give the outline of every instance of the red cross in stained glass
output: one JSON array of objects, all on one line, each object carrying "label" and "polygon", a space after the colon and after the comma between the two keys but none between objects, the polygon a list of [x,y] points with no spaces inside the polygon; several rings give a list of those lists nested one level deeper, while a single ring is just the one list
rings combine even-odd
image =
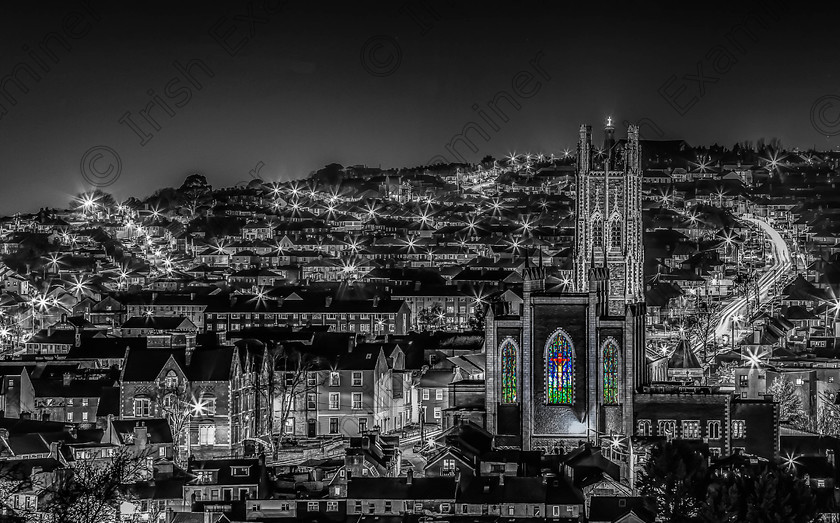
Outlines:
[{"label": "red cross in stained glass", "polygon": [[554,363],[559,369],[563,369],[565,366],[565,362],[569,362],[571,358],[563,358],[562,353],[558,352],[554,357],[549,359],[549,362]]}]

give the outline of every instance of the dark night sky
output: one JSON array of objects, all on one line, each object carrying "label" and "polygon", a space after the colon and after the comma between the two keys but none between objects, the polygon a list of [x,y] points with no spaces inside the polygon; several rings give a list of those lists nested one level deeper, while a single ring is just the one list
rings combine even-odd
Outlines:
[{"label": "dark night sky", "polygon": [[[585,122],[598,127],[608,113],[619,122],[645,120],[643,138],[681,138],[694,145],[778,137],[788,146],[834,148],[840,139],[823,136],[811,125],[811,107],[820,96],[840,94],[840,50],[836,35],[836,15],[792,3],[729,2],[716,7],[677,6],[678,2],[651,3],[642,8],[604,2],[575,7],[523,2],[503,8],[479,3],[430,2],[343,3],[340,8],[289,3],[279,8],[261,1],[233,3],[183,2],[174,7],[147,2],[135,8],[92,0],[87,9],[77,0],[52,8],[2,6],[0,79],[16,72],[28,93],[8,81],[0,92],[0,172],[5,183],[0,194],[0,214],[34,210],[43,205],[65,206],[73,194],[91,188],[80,172],[81,157],[91,148],[104,145],[117,152],[122,163],[119,178],[105,189],[119,198],[148,195],[159,187],[178,186],[189,173],[202,172],[215,187],[250,179],[249,172],[262,162],[261,176],[266,179],[298,178],[328,163],[409,166],[424,164],[436,155],[456,160],[446,146],[470,121],[482,125],[488,139],[472,133],[476,154],[460,143],[456,151],[472,162],[488,154],[500,157],[511,151],[557,153],[573,147],[578,126]],[[509,121],[494,120],[496,129],[483,121],[473,105],[489,116],[488,102],[501,90],[511,93],[520,109],[499,102]],[[392,47],[380,47],[364,65],[360,55],[367,41],[376,36],[392,37],[401,55],[399,64],[389,60]],[[755,42],[741,32],[734,42],[725,36],[749,15],[761,15],[767,23],[752,25]],[[681,115],[659,92],[672,75],[676,77],[668,92],[686,87],[674,104],[697,102]],[[191,70],[201,89],[187,83],[172,64],[201,60],[213,77],[195,67]],[[150,112],[161,128],[155,131],[139,114],[155,96],[160,96],[174,116],[157,107]],[[128,110],[151,137],[146,144],[119,118]],[[43,39],[52,32],[63,33],[69,52],[52,39],[46,51],[39,48]],[[520,71],[533,74],[517,96],[511,83],[529,78]],[[698,61],[704,77],[702,95],[697,81],[684,78],[698,73]],[[835,129],[840,108],[831,106],[826,114]],[[227,35],[230,54],[209,32]],[[538,55],[544,77],[529,64]],[[103,171],[109,160],[103,156],[93,164]],[[26,66],[40,78],[27,77]]]}]

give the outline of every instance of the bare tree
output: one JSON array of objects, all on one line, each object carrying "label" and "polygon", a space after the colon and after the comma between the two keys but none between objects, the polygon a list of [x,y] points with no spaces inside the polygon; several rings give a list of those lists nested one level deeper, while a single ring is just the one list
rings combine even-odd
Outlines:
[{"label": "bare tree", "polygon": [[786,421],[796,426],[802,426],[806,421],[807,416],[804,411],[801,398],[797,393],[795,387],[791,381],[783,376],[778,376],[773,381],[769,387],[767,387],[767,392],[773,395],[774,401],[779,403],[779,417],[781,421]]},{"label": "bare tree", "polygon": [[[280,436],[277,440],[281,446],[285,438],[285,427],[288,419],[305,404],[308,394],[315,391],[328,378],[319,370],[325,367],[318,358],[298,350],[289,350],[282,345],[275,349],[266,348],[261,369],[253,383],[253,391],[263,409],[262,415],[257,415],[256,439],[266,445],[275,458],[278,448],[274,435],[279,431]],[[278,431],[275,427],[275,419],[280,424]]]},{"label": "bare tree", "polygon": [[185,458],[182,454],[182,440],[186,440],[187,452],[189,452],[189,436],[190,422],[193,416],[202,414],[202,405],[189,395],[187,381],[176,381],[167,376],[159,385],[157,391],[152,394],[152,399],[157,405],[162,416],[168,421],[173,438],[173,450],[176,462],[183,463]]},{"label": "bare tree", "polygon": [[66,466],[58,465],[54,470],[38,471],[24,461],[0,464],[0,512],[4,521],[51,523],[110,523],[139,522],[148,519],[148,514],[137,513],[132,516],[120,513],[120,507],[125,503],[135,504],[138,500],[131,486],[149,479],[149,461],[146,453],[137,453],[127,446],[101,457],[86,456],[72,461]]}]

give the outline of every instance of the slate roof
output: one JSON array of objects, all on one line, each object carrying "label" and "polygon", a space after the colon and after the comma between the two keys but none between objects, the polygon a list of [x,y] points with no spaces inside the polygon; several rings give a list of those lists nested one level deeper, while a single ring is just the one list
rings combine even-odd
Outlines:
[{"label": "slate roof", "polygon": [[684,338],[679,341],[673,353],[671,355],[668,362],[668,368],[677,369],[700,369],[702,367],[697,357],[692,350],[687,340]]}]

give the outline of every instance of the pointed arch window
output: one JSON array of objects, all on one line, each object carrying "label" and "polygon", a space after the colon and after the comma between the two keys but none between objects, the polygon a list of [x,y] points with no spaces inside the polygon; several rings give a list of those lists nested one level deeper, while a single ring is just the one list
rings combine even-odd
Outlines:
[{"label": "pointed arch window", "polygon": [[622,223],[618,216],[614,216],[610,223],[610,247],[613,249],[621,249],[622,245]]},{"label": "pointed arch window", "polygon": [[606,405],[614,405],[619,403],[619,389],[618,385],[619,377],[618,352],[618,345],[611,339],[605,343],[603,350],[603,403]]},{"label": "pointed arch window", "polygon": [[572,404],[574,400],[574,349],[567,333],[559,328],[552,336],[545,348],[546,390],[546,400],[547,404],[564,405]]},{"label": "pointed arch window", "polygon": [[501,381],[502,403],[515,403],[517,400],[517,347],[512,339],[508,339],[503,342],[501,350]]},{"label": "pointed arch window", "polygon": [[604,229],[603,220],[600,215],[601,214],[596,214],[591,221],[592,227],[592,231],[593,247],[602,247],[604,240]]}]

